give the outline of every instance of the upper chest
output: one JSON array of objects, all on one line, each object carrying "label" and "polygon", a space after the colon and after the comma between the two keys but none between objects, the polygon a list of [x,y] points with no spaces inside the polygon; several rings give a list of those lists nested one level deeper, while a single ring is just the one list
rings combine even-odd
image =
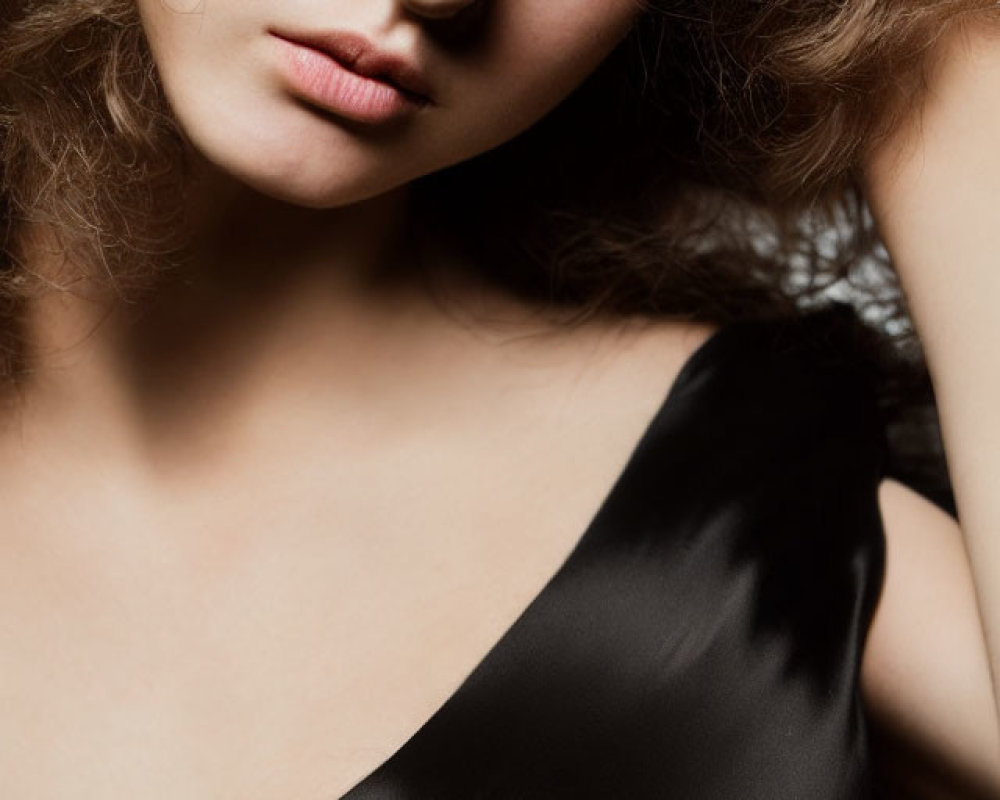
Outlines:
[{"label": "upper chest", "polygon": [[[0,511],[5,554],[0,566],[0,770],[13,797],[154,797],[325,798],[338,796],[397,750],[454,692],[566,559],[594,515],[687,355],[700,339],[651,341],[630,367],[660,362],[660,370],[637,382],[621,362],[618,392],[590,388],[592,404],[560,426],[497,411],[457,436],[432,428],[411,431],[404,446],[365,449],[363,432],[352,442],[318,431],[306,440],[290,431],[271,453],[294,452],[295,458],[264,458],[217,475],[184,503],[152,515],[108,476],[91,475],[81,484],[44,474]],[[91,487],[91,492],[58,491],[72,485]]]}]

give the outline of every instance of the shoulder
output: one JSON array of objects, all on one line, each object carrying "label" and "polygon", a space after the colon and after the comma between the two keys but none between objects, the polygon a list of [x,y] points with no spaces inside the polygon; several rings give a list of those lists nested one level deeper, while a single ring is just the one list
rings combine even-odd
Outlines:
[{"label": "shoulder", "polygon": [[877,489],[886,542],[885,579],[870,627],[861,664],[862,692],[885,756],[885,768],[901,787],[917,791],[916,797],[967,797],[1000,798],[1000,735],[996,723],[985,643],[974,587],[960,529],[954,518],[905,484],[884,478]]}]

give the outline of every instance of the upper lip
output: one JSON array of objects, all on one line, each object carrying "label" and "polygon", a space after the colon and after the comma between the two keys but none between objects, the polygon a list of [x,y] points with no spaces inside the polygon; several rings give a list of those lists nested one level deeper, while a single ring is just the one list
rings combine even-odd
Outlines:
[{"label": "upper lip", "polygon": [[363,35],[345,31],[301,33],[287,33],[271,31],[274,35],[287,40],[325,53],[342,65],[360,75],[389,83],[425,102],[432,102],[431,91],[420,69],[401,55],[379,49]]}]

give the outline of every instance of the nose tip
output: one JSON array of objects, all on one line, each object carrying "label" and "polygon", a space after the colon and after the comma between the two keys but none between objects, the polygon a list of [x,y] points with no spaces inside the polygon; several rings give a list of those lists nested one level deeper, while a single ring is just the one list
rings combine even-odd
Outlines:
[{"label": "nose tip", "polygon": [[469,7],[475,5],[483,0],[403,0],[403,4],[407,9],[416,14],[429,19],[444,19],[452,17]]}]

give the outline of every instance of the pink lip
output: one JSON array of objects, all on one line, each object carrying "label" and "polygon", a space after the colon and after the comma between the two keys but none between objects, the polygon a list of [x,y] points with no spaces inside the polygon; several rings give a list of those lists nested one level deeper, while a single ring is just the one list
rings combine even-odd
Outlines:
[{"label": "pink lip", "polygon": [[382,123],[410,115],[431,102],[426,84],[420,72],[399,56],[378,51],[367,39],[356,34],[338,32],[319,34],[288,35],[271,31],[281,45],[284,75],[292,92],[328,110],[353,120],[365,123]]}]

